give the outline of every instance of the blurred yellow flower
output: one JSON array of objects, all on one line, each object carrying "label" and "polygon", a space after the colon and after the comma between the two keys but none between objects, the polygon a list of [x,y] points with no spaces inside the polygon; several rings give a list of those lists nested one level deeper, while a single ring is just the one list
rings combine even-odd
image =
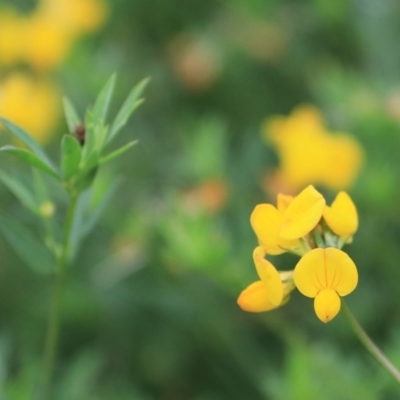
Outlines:
[{"label": "blurred yellow flower", "polygon": [[351,293],[357,285],[358,281],[358,275],[356,267],[354,263],[346,253],[336,248],[317,248],[304,255],[297,264],[294,271],[294,281],[299,291],[304,295],[308,297],[315,298],[314,303],[314,309],[319,319],[323,322],[327,323],[336,316],[340,309],[341,301],[339,296],[345,296]]},{"label": "blurred yellow flower", "polygon": [[57,22],[64,30],[76,35],[95,31],[105,22],[108,12],[105,1],[100,0],[41,0],[37,12],[40,14],[44,15],[50,19]]},{"label": "blurred yellow flower", "polygon": [[14,10],[10,8],[10,9],[1,10],[0,15],[0,65],[11,65],[19,62],[22,56],[24,45],[26,39],[25,32],[25,19],[18,16]]},{"label": "blurred yellow flower", "polygon": [[0,81],[0,116],[8,119],[19,125],[36,138],[40,142],[44,142],[48,139],[52,129],[59,115],[60,107],[60,97],[58,91],[50,82],[46,81],[36,80],[23,73],[14,73],[7,76],[4,80]]},{"label": "blurred yellow flower", "polygon": [[263,130],[264,137],[276,147],[280,160],[279,175],[285,186],[295,190],[307,184],[320,184],[332,190],[339,190],[347,188],[352,184],[360,170],[363,159],[363,151],[359,143],[350,135],[343,133],[331,134],[326,128],[321,115],[317,109],[311,106],[300,106],[294,110],[290,117],[275,117],[267,121]]},{"label": "blurred yellow flower", "polygon": [[74,37],[66,30],[63,27],[59,20],[55,19],[51,19],[44,15],[40,14],[35,14],[30,19],[26,27],[26,45],[24,51],[24,58],[33,68],[40,70],[47,70],[52,69],[60,65],[67,57],[74,43]]},{"label": "blurred yellow flower", "polygon": [[15,10],[11,8],[0,11],[0,64],[9,65],[25,62],[37,70],[49,70],[59,66],[66,58],[76,40],[83,34],[96,30],[105,22],[107,15],[107,9],[105,3],[101,0],[41,0],[37,8],[27,15],[22,17]]},{"label": "blurred yellow flower", "polygon": [[292,272],[278,272],[270,262],[265,259],[265,250],[261,247],[257,247],[253,253],[253,258],[260,281],[259,280],[249,285],[240,295],[237,301],[238,305],[244,310],[250,312],[259,312],[268,311],[278,307],[286,302],[290,293],[293,289]]}]

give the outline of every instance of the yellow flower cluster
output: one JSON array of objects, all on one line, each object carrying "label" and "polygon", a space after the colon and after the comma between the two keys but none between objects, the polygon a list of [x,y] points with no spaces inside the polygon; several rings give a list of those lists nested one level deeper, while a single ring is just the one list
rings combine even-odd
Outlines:
[{"label": "yellow flower cluster", "polygon": [[35,137],[38,141],[42,143],[46,141],[51,130],[55,124],[60,113],[60,97],[57,88],[48,80],[35,80],[31,77],[25,74],[16,72],[8,76],[0,85],[0,116],[7,118],[25,129]]},{"label": "yellow flower cluster", "polygon": [[[331,206],[326,205],[325,199],[311,184],[296,197],[278,195],[277,208],[270,204],[261,204],[256,206],[251,216],[251,224],[258,238],[259,246],[254,250],[253,257],[257,272],[260,279],[249,286],[239,295],[238,304],[243,310],[253,312],[269,311],[282,305],[287,301],[292,290],[296,287],[305,296],[314,298],[314,309],[319,319],[326,323],[333,319],[340,310],[341,303],[340,296],[346,296],[354,290],[358,281],[358,274],[355,264],[346,253],[341,250],[344,244],[349,243],[358,227],[358,215],[355,205],[346,192],[339,192]],[[291,252],[302,256],[293,271],[278,272],[273,265],[263,257],[267,254],[276,255],[284,252]]]},{"label": "yellow flower cluster", "polygon": [[309,184],[319,184],[333,190],[340,190],[348,188],[356,178],[362,165],[363,153],[361,146],[352,136],[342,133],[331,134],[326,128],[320,112],[312,106],[300,106],[293,111],[292,115],[288,117],[278,116],[268,120],[263,128],[263,136],[275,146],[280,160],[279,177],[283,186],[295,191]]},{"label": "yellow flower cluster", "polygon": [[0,65],[13,65],[20,62],[24,62],[39,70],[48,70],[59,66],[65,59],[77,39],[83,34],[96,30],[104,22],[106,15],[106,6],[101,0],[41,0],[35,10],[30,15],[22,16],[11,8],[0,11]]},{"label": "yellow flower cluster", "polygon": [[[107,9],[103,0],[39,0],[37,7],[30,14],[21,15],[15,9],[10,7],[0,9],[0,67],[7,68],[4,78],[0,80],[0,116],[11,120],[22,127],[42,142],[46,141],[51,130],[54,126],[60,113],[60,97],[56,86],[46,75],[63,63],[69,54],[74,44],[80,36],[93,31],[100,27],[107,15]],[[21,64],[30,66],[34,73],[17,71],[13,68]]]}]

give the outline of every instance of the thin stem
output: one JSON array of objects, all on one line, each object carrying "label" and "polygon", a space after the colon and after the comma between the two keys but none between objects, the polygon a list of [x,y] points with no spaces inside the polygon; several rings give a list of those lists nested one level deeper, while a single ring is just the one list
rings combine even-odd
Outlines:
[{"label": "thin stem", "polygon": [[49,390],[54,370],[59,333],[60,317],[60,312],[63,298],[65,278],[69,260],[71,242],[70,241],[72,227],[74,219],[78,196],[71,197],[65,220],[63,241],[61,251],[58,257],[57,261],[55,282],[45,341],[43,359],[43,370],[40,385],[41,399],[45,400],[49,395]]},{"label": "thin stem", "polygon": [[349,308],[342,299],[343,308],[346,316],[348,320],[356,335],[362,343],[366,348],[372,355],[381,366],[400,384],[400,372],[392,363],[382,352],[366,333],[354,316]]}]

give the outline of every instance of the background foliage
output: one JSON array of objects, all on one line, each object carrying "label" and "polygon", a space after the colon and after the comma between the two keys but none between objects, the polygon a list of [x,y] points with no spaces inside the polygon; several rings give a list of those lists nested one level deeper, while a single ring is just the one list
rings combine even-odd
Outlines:
[{"label": "background foliage", "polygon": [[[140,143],[118,161],[104,166],[96,182],[99,198],[117,183],[116,192],[96,228],[84,243],[68,279],[55,388],[56,399],[154,399],[173,400],[262,399],[285,400],[396,399],[398,390],[360,346],[341,315],[325,326],[314,315],[311,301],[294,292],[290,304],[270,313],[255,315],[246,314],[235,305],[237,296],[256,276],[251,256],[256,240],[248,220],[254,205],[275,199],[262,183],[264,175],[280,163],[274,149],[260,137],[263,120],[276,114],[288,115],[298,104],[311,103],[321,110],[331,130],[351,133],[364,146],[365,166],[350,192],[360,212],[360,227],[353,244],[345,248],[359,267],[360,285],[347,301],[366,329],[395,363],[400,366],[400,308],[398,285],[400,278],[400,200],[398,154],[400,147],[400,91],[398,46],[400,5],[393,0],[368,1],[290,0],[181,1],[143,0],[115,0],[107,4],[107,16],[98,30],[76,38],[67,57],[44,72],[24,61],[0,65],[0,78],[4,80],[12,73],[27,73],[37,81],[45,79],[77,104],[81,116],[114,70],[119,76],[110,115],[114,115],[131,87],[148,75],[152,79],[145,93],[146,100],[117,139],[116,146],[136,138]],[[29,399],[39,365],[52,279],[45,269],[28,267],[7,240],[1,239],[0,296],[0,386],[3,399]],[[8,229],[8,224],[27,227],[40,234],[39,222],[1,185],[1,230]],[[45,141],[47,150],[57,159],[60,139],[68,128],[60,115]],[[30,181],[30,171],[17,160],[2,155],[0,169]],[[28,14],[38,5],[32,1],[12,1],[19,12]],[[292,269],[295,259],[288,255],[275,260],[281,269]],[[54,192],[62,216],[64,193]],[[2,131],[1,144],[11,143],[11,137]],[[29,100],[17,113],[30,113]],[[335,193],[323,192],[331,200]],[[12,3],[0,0],[1,7]]]}]

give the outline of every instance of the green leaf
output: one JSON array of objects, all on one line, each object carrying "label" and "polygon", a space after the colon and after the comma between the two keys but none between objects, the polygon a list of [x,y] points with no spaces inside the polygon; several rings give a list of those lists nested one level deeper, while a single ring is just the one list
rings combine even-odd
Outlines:
[{"label": "green leaf", "polygon": [[61,168],[63,175],[64,179],[67,180],[79,171],[79,169],[82,153],[82,147],[77,139],[70,135],[64,135],[61,144]]},{"label": "green leaf", "polygon": [[83,165],[86,165],[89,159],[93,158],[93,156],[96,151],[97,146],[96,133],[96,127],[93,119],[93,115],[91,110],[87,110],[85,118],[85,129],[86,127],[85,141],[84,145],[82,149],[82,153]]},{"label": "green leaf", "polygon": [[33,152],[43,163],[48,165],[49,168],[54,168],[51,161],[41,147],[35,140],[34,138],[27,133],[21,128],[6,119],[0,117],[0,122],[2,123],[15,135],[29,148],[33,151]]},{"label": "green leaf", "polygon": [[36,214],[40,216],[40,207],[34,194],[26,185],[16,179],[11,177],[3,171],[0,171],[0,179],[7,188],[19,199],[22,204]]},{"label": "green leaf", "polygon": [[70,133],[75,132],[76,128],[81,122],[75,108],[68,98],[63,98],[63,103],[64,111],[68,127]]},{"label": "green leaf", "polygon": [[92,115],[94,123],[97,124],[98,121],[100,121],[104,124],[108,110],[111,100],[115,85],[116,78],[116,74],[113,74],[109,79],[106,84],[101,91],[96,99],[96,100],[92,109]]},{"label": "green leaf", "polygon": [[140,82],[133,88],[124,102],[115,119],[112,124],[109,135],[107,141],[107,145],[111,142],[120,130],[123,126],[124,127],[128,119],[133,112],[143,101],[143,99],[139,99],[139,97],[142,93],[144,89],[147,85],[149,81],[149,78],[146,78]]},{"label": "green leaf", "polygon": [[35,193],[37,200],[38,205],[42,205],[44,203],[48,201],[50,201],[50,196],[49,198],[47,187],[42,175],[37,169],[33,169],[33,178]]},{"label": "green leaf", "polygon": [[99,163],[100,165],[110,161],[126,152],[128,150],[132,147],[138,143],[138,140],[135,140],[128,143],[124,146],[105,156],[101,158],[100,157]]},{"label": "green leaf", "polygon": [[4,215],[0,215],[0,232],[2,233],[6,240],[24,262],[30,266],[34,270],[41,273],[46,273],[51,272],[54,268],[54,260],[52,255],[46,247],[28,230],[14,219],[9,218]]},{"label": "green leaf", "polygon": [[36,155],[24,149],[20,149],[10,145],[0,147],[0,151],[6,152],[12,154],[26,162],[30,163],[34,167],[39,169],[53,177],[60,180],[58,173],[49,165]]}]

